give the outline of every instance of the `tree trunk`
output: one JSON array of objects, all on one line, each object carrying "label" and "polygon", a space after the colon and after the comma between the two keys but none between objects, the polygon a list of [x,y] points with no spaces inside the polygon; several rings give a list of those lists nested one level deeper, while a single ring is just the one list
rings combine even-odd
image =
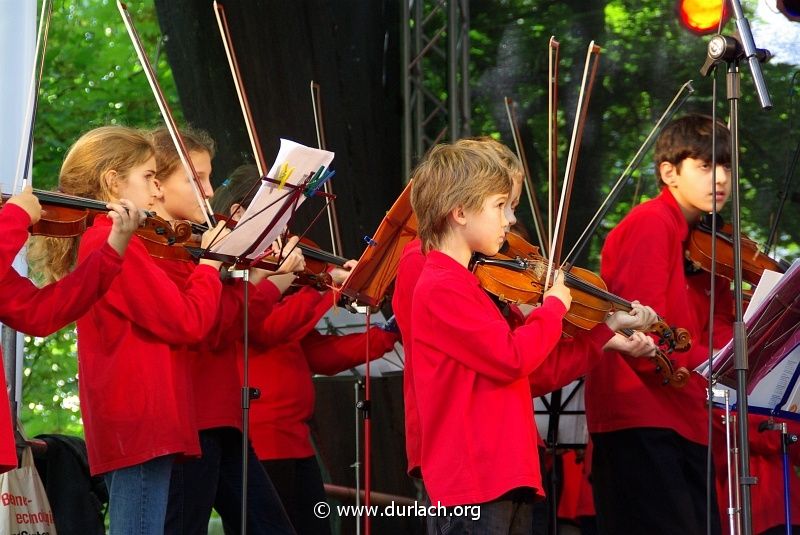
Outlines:
[{"label": "tree trunk", "polygon": [[[337,172],[333,184],[346,257],[358,257],[364,247],[363,236],[372,234],[401,189],[401,131],[399,43],[399,5],[395,2],[374,2],[317,0],[279,1],[262,0],[247,2],[225,2],[224,6],[242,76],[264,155],[271,166],[282,136],[313,147],[317,145],[309,85],[312,79],[321,85],[328,149],[337,153],[333,166]],[[211,4],[208,0],[156,0],[157,13],[166,40],[166,48],[186,119],[193,126],[207,130],[220,146],[214,162],[214,183],[220,183],[237,165],[254,160]],[[300,210],[291,230],[301,232],[323,206],[321,199],[309,199]],[[308,234],[324,248],[331,246],[324,214]]]}]

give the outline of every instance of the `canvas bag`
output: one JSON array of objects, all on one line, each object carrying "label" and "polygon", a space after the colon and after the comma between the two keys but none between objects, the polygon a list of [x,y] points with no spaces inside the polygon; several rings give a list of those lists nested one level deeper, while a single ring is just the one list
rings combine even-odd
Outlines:
[{"label": "canvas bag", "polygon": [[34,465],[32,452],[30,448],[25,448],[22,457],[22,462],[19,468],[0,474],[0,533],[12,535],[56,535],[55,523],[50,505],[42,482]]}]

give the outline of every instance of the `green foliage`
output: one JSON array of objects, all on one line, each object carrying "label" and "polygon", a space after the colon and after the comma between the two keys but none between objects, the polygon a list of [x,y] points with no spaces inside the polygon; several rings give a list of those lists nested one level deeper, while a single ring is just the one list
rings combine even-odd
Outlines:
[{"label": "green foliage", "polygon": [[21,419],[27,434],[33,436],[42,433],[59,433],[75,435],[82,435],[83,428],[79,410],[77,378],[77,362],[76,355],[77,345],[75,327],[71,326],[47,338],[25,337],[25,352],[22,388],[22,402]]},{"label": "green foliage", "polygon": [[[68,148],[83,132],[95,127],[111,124],[121,124],[138,127],[149,127],[161,124],[159,111],[114,1],[55,2],[50,28],[39,96],[39,105],[35,130],[34,181],[38,188],[47,189],[56,186],[61,163]],[[152,0],[128,3],[129,10],[144,47],[150,58],[172,110],[180,117],[177,96],[171,71],[162,50],[161,36]]]},{"label": "green foliage", "polygon": [[[81,134],[94,127],[111,124],[121,124],[144,128],[162,124],[161,116],[114,1],[83,0],[78,2],[54,2],[40,92],[34,135],[34,184],[41,189],[51,189],[57,185],[60,166],[68,148]],[[44,432],[53,433],[83,434],[78,405],[76,345],[74,325],[46,338],[26,338],[21,419],[29,436]],[[128,8],[144,47],[150,57],[170,106],[178,119],[181,115],[171,71],[162,50],[161,35],[152,0],[128,2]]]}]

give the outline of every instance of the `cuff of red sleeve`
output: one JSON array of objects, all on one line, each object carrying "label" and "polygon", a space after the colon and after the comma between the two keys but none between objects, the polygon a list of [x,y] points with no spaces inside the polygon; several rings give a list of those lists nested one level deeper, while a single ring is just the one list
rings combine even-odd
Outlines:
[{"label": "cuff of red sleeve", "polygon": [[587,335],[592,343],[597,345],[597,347],[603,347],[615,334],[604,322],[596,325],[595,327],[588,331]]},{"label": "cuff of red sleeve", "polygon": [[556,297],[550,296],[545,298],[541,307],[541,309],[546,310],[550,312],[559,314],[562,318],[565,316],[568,309],[561,300]]},{"label": "cuff of red sleeve", "polygon": [[12,203],[5,203],[3,206],[3,217],[11,220],[12,222],[17,223],[26,228],[31,225],[31,219],[29,214],[24,209],[17,205]]},{"label": "cuff of red sleeve", "polygon": [[99,250],[102,255],[106,261],[112,263],[110,264],[121,266],[123,261],[123,257],[106,241],[103,246]]},{"label": "cuff of red sleeve", "polygon": [[279,288],[267,278],[254,287],[255,291],[263,298],[271,302],[276,303],[280,300],[282,295]]}]

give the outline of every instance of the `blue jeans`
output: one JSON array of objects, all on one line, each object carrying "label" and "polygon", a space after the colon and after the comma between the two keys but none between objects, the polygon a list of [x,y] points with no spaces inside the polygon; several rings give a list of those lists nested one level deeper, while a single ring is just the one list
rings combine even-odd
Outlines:
[{"label": "blue jeans", "polygon": [[[443,516],[438,510],[439,516],[430,515],[426,517],[427,535],[494,535],[498,534],[515,535],[529,535],[533,533],[533,494],[531,489],[519,488],[511,491],[493,501],[469,506],[449,507]],[[457,517],[456,510],[461,513]]]},{"label": "blue jeans", "polygon": [[140,464],[112,471],[104,475],[109,492],[109,506],[110,534],[115,535],[157,535],[163,532],[173,455],[155,458]]},{"label": "blue jeans", "polygon": [[[212,508],[216,509],[223,521],[226,532],[239,533],[241,524],[242,462],[242,432],[232,428],[215,428],[200,431],[202,457],[182,463],[175,463],[172,469],[169,497],[164,533],[168,535],[206,534]],[[254,534],[293,534],[294,532],[273,486],[250,445],[248,460],[248,532]]]}]

